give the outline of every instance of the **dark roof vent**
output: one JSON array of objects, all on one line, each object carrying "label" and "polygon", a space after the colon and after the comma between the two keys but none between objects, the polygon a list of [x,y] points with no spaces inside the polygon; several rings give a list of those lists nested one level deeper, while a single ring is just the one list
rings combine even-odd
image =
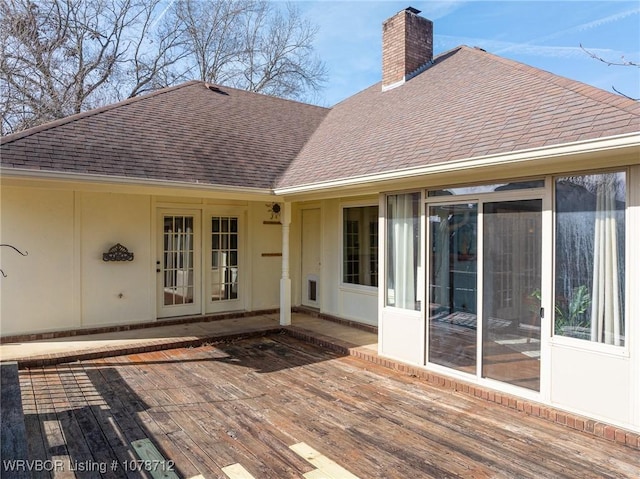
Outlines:
[{"label": "dark roof vent", "polygon": [[409,12],[417,15],[417,14],[421,13],[421,11],[415,8],[410,6],[411,7],[407,7],[405,10]]},{"label": "dark roof vent", "polygon": [[206,88],[207,88],[213,92],[224,95],[228,95],[228,93],[222,90],[217,86],[207,83],[205,84]]},{"label": "dark roof vent", "polygon": [[478,46],[474,46],[473,48],[480,51],[485,52],[486,52],[486,50]]}]

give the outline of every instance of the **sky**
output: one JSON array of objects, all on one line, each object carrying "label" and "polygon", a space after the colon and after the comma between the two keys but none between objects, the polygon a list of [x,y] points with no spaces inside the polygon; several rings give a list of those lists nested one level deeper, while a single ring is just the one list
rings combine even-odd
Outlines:
[{"label": "sky", "polygon": [[590,57],[580,46],[605,59],[615,62],[631,61],[640,64],[640,1],[506,1],[498,2],[474,0],[470,1],[376,1],[372,0],[350,1],[307,1],[297,2],[303,14],[319,28],[315,43],[317,54],[327,64],[328,80],[326,87],[311,101],[324,106],[331,106],[379,81],[381,77],[381,41],[383,21],[409,6],[422,10],[420,15],[434,21],[434,54],[442,53],[460,45],[477,46],[489,52],[610,91],[614,88],[632,98],[640,98],[640,68],[632,66],[609,66]]}]

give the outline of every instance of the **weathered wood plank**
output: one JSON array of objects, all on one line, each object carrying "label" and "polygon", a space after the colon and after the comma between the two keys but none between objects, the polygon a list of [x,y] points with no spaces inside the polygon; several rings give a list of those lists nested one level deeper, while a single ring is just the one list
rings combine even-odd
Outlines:
[{"label": "weathered wood plank", "polygon": [[[490,477],[633,477],[640,468],[640,458],[630,454],[628,449],[465,395],[429,385],[423,381],[352,357],[344,357],[290,337],[278,335],[207,346],[89,361],[73,367],[30,373],[32,395],[23,402],[44,418],[53,411],[56,420],[71,411],[73,420],[82,417],[82,410],[92,415],[93,427],[99,426],[109,447],[107,456],[122,457],[122,440],[150,439],[164,457],[174,459],[180,477],[224,477],[228,467],[237,464],[254,477],[329,477],[331,473],[317,468],[288,447],[303,442],[354,476],[372,478],[441,477],[485,478]],[[60,425],[42,420],[42,428],[57,445]],[[82,451],[82,445],[61,445],[52,452]],[[44,383],[46,395],[35,387]],[[65,432],[73,427],[62,424]],[[87,452],[71,452],[76,456]]]},{"label": "weathered wood plank", "polygon": [[[0,476],[9,477],[9,473],[4,465],[10,463],[15,464],[19,461],[28,461],[28,445],[23,410],[18,367],[17,362],[0,363],[0,401],[2,405],[0,417],[0,456],[4,462],[0,471]],[[25,470],[13,470],[10,475],[16,479],[29,478],[29,473]]]},{"label": "weathered wood plank", "polygon": [[222,470],[229,479],[255,479],[253,475],[251,475],[241,464],[237,463],[222,468]]},{"label": "weathered wood plank", "polygon": [[131,445],[141,461],[139,469],[146,471],[155,479],[178,479],[178,475],[173,470],[172,462],[163,456],[149,439],[145,438],[131,443]]},{"label": "weathered wood plank", "polygon": [[305,443],[298,443],[290,446],[291,449],[324,473],[330,478],[337,479],[359,479],[358,477],[350,472],[346,469],[324,455],[309,446]]}]

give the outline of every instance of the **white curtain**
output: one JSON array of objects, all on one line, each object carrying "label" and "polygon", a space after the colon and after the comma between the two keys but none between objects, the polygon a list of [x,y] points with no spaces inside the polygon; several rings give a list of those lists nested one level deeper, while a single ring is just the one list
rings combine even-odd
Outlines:
[{"label": "white curtain", "polygon": [[414,194],[403,194],[390,198],[388,216],[392,217],[391,224],[391,237],[393,261],[391,275],[393,282],[389,281],[389,287],[393,289],[394,306],[399,308],[416,310],[415,257],[416,251],[414,251],[415,223],[413,204]]},{"label": "white curtain", "polygon": [[434,301],[440,305],[450,307],[449,295],[450,259],[450,247],[449,243],[450,233],[449,216],[448,212],[441,215],[440,221],[437,228],[437,235],[435,252],[434,257],[435,263],[434,267],[436,272],[434,280],[436,288],[435,289]]},{"label": "white curtain", "polygon": [[594,246],[594,259],[591,322],[591,340],[608,344],[621,345],[621,314],[619,290],[618,244],[615,199],[615,175],[605,175],[597,187],[597,195]]}]

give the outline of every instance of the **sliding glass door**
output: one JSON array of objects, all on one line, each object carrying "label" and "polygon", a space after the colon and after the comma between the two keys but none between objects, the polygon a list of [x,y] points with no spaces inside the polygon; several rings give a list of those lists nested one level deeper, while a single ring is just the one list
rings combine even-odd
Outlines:
[{"label": "sliding glass door", "polygon": [[477,239],[478,203],[466,203],[431,206],[429,210],[430,233],[431,233],[429,288],[429,362],[469,373],[476,374],[477,340],[477,278],[478,272]]},{"label": "sliding glass door", "polygon": [[538,391],[540,384],[540,357],[541,233],[542,199],[524,199],[501,201],[471,201],[443,204],[433,204],[428,206],[429,263],[428,361],[433,364]]},{"label": "sliding glass door", "polygon": [[482,376],[538,391],[540,384],[540,328],[541,256],[542,252],[541,233],[541,222],[542,200],[531,200],[492,202],[483,204],[483,281]]}]

